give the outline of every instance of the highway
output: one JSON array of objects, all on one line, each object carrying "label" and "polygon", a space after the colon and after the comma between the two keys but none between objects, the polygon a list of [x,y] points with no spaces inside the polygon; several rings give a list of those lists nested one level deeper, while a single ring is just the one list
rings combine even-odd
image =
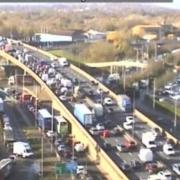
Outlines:
[{"label": "highway", "polygon": [[[91,82],[85,78],[82,77],[72,70],[68,68],[64,68],[63,71],[61,68],[60,71],[61,73],[65,74],[69,77],[71,78],[75,77],[81,82],[79,83],[84,85],[82,86],[86,86],[86,88],[82,88],[89,91],[93,91],[97,90],[97,87],[94,86],[93,87]],[[113,151],[109,154],[111,154],[111,158],[120,166],[122,159],[127,162],[131,161],[129,160],[131,159],[135,159],[139,158],[137,156],[138,151],[133,152],[120,154],[115,151]],[[113,120],[115,125],[120,124],[121,126],[124,121],[126,114],[123,113],[119,111],[120,112],[116,111],[116,112],[111,114],[107,114],[107,115],[103,121],[111,120],[111,121]],[[139,134],[138,135],[137,140],[140,139],[140,135],[149,128],[147,125],[141,123],[140,120],[137,120],[137,124],[139,125],[135,125],[135,134]],[[132,171],[127,173],[126,173],[130,178],[131,179],[142,179],[147,178],[147,173],[143,171],[139,173],[137,172]],[[118,142],[116,141],[120,141],[122,140],[120,136],[118,140],[118,138],[112,138],[109,140],[112,145],[113,145]],[[67,106],[65,107],[71,107],[70,110],[72,113],[73,105],[71,102],[66,102],[68,103],[63,103]],[[100,141],[100,145],[101,144],[103,140],[99,138],[94,138],[98,141]],[[112,108],[114,109],[114,108],[118,109],[116,105]],[[97,99],[92,97],[95,102]],[[140,142],[139,145],[137,148],[137,151],[140,145],[141,146]],[[163,161],[163,157],[159,157],[162,159]],[[78,100],[81,101],[81,100],[82,99]],[[39,55],[38,57],[40,57]],[[136,132],[137,130],[137,133]]]}]

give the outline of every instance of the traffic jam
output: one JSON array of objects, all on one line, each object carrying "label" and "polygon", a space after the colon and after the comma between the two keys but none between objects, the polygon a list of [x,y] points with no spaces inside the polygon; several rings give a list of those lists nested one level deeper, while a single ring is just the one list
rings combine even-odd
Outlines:
[{"label": "traffic jam", "polygon": [[[156,128],[151,128],[133,115],[133,109],[131,99],[125,95],[118,95],[117,101],[109,96],[109,91],[105,92],[100,88],[98,82],[90,81],[73,71],[70,63],[67,59],[63,57],[56,59],[41,58],[34,52],[23,47],[24,46],[20,43],[5,42],[4,51],[14,57],[19,61],[24,64],[39,76],[81,124],[91,134],[101,147],[130,179],[146,179],[150,180],[157,179],[165,179],[169,180],[173,179],[177,179],[180,174],[180,165],[179,148],[172,140],[165,137],[163,132]],[[38,107],[36,118],[36,102],[29,97],[27,102],[22,102],[26,104],[28,110],[33,113],[37,121],[38,127],[45,132],[47,137],[52,140],[56,149],[62,158],[72,158],[76,157],[74,153],[79,153],[86,151],[86,145],[74,140],[72,135],[69,141],[68,135],[71,133],[71,127],[67,120],[61,116],[53,116],[48,109]],[[76,169],[76,174],[87,174],[87,168],[84,166],[80,166],[82,171],[78,172],[78,165]],[[74,149],[72,155],[72,150],[68,149]]]}]

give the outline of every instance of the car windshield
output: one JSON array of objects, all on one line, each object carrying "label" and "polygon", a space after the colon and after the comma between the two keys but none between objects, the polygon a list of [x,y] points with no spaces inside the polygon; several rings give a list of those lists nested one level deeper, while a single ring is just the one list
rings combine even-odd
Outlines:
[{"label": "car windshield", "polygon": [[173,151],[173,148],[168,148],[168,151]]}]

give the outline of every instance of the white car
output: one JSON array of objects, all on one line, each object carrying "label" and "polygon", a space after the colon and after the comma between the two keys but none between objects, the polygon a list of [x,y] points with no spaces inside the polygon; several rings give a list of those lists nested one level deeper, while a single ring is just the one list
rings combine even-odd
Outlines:
[{"label": "white car", "polygon": [[158,174],[158,178],[160,178],[162,180],[172,180],[172,175],[170,171],[168,170],[164,170],[166,171],[162,171],[158,172],[157,176]]},{"label": "white car", "polygon": [[58,152],[66,151],[65,150],[66,148],[64,144],[60,144],[57,148]]},{"label": "white car", "polygon": [[135,120],[133,116],[126,116],[126,122],[133,123],[135,122]]},{"label": "white car", "polygon": [[60,98],[59,99],[62,101],[67,101],[67,96],[63,95],[62,95],[58,97]]},{"label": "white car", "polygon": [[47,134],[48,137],[55,137],[57,135],[56,132],[52,131],[53,130],[48,130],[46,134]]},{"label": "white car", "polygon": [[86,167],[82,165],[78,165],[76,170],[76,174],[85,174],[83,175],[87,174],[87,170]]},{"label": "white car", "polygon": [[123,125],[124,129],[129,130],[133,129],[133,124],[135,123],[129,122],[131,123],[127,122],[124,122]]},{"label": "white car", "polygon": [[176,163],[172,165],[172,169],[176,174],[180,176],[180,163]]},{"label": "white car", "polygon": [[104,105],[113,105],[113,101],[110,97],[106,97],[105,99],[104,97]]},{"label": "white car", "polygon": [[169,155],[174,155],[175,153],[175,151],[172,145],[167,143],[163,145],[163,150],[164,154],[168,155],[171,156]]},{"label": "white car", "polygon": [[93,127],[89,129],[89,132],[93,135],[98,135],[99,134],[99,130],[96,129],[98,128]]},{"label": "white car", "polygon": [[56,83],[56,79],[55,78],[51,78],[47,80],[46,83],[48,86],[52,86],[51,85]]},{"label": "white car", "polygon": [[103,124],[100,123],[96,125],[96,129],[101,131],[102,130],[106,129],[105,128]]}]

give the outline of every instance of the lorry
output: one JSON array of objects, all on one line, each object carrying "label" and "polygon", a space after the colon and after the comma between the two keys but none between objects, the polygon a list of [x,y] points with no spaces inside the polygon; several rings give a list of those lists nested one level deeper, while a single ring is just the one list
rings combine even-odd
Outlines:
[{"label": "lorry", "polygon": [[[37,115],[38,127],[42,129],[43,131],[46,130],[51,130],[52,128],[52,123],[54,122],[52,116],[48,111],[48,110],[44,108],[45,109],[39,109]],[[54,123],[53,126],[54,128]]]},{"label": "lorry", "polygon": [[34,155],[34,153],[32,151],[30,146],[28,142],[24,142],[18,141],[20,142],[14,142],[13,145],[13,154],[20,156],[22,156],[24,158],[30,157]]},{"label": "lorry", "polygon": [[141,148],[138,155],[140,160],[145,163],[148,162],[152,162],[153,160],[153,153],[151,149],[145,148]]},{"label": "lorry", "polygon": [[4,112],[4,102],[2,98],[0,98],[0,114]]},{"label": "lorry", "polygon": [[29,86],[33,85],[33,78],[32,77],[28,75],[23,75],[25,76],[21,75],[12,75],[14,76],[10,76],[8,79],[8,85],[15,85],[16,83],[20,85],[23,85],[24,82],[24,85]]},{"label": "lorry", "polygon": [[133,111],[133,107],[132,106],[131,100],[127,95],[123,94],[122,95],[118,95],[117,100],[117,104],[122,111],[125,112],[132,112]]},{"label": "lorry", "polygon": [[78,104],[78,103],[74,105],[74,115],[79,121],[80,122],[84,125],[86,126],[87,125],[91,125],[93,124],[94,116],[95,116],[93,112],[89,110],[89,108],[84,104]]},{"label": "lorry", "polygon": [[94,113],[96,117],[102,117],[104,115],[104,111],[103,106],[101,103],[97,103],[93,102],[90,98],[86,97],[85,100],[85,101],[89,107],[90,106],[92,108],[92,112]]},{"label": "lorry", "polygon": [[157,146],[155,142],[156,137],[152,135],[154,134],[150,131],[148,132],[146,132],[142,134],[142,144],[144,144],[146,148],[151,148],[149,149],[153,148],[156,148]]}]

